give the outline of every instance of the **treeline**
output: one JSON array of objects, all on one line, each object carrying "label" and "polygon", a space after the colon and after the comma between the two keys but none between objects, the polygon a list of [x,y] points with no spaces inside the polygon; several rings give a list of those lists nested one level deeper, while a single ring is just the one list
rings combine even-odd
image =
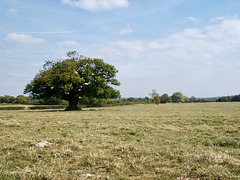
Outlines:
[{"label": "treeline", "polygon": [[228,96],[224,96],[220,97],[215,101],[219,102],[239,102],[240,100],[240,94],[238,95]]},{"label": "treeline", "polygon": [[16,97],[7,95],[3,96],[0,96],[0,103],[15,104],[28,104],[30,102],[30,98],[28,97],[23,96],[25,95],[20,95]]},{"label": "treeline", "polygon": [[[0,104],[16,104],[35,105],[68,105],[68,101],[62,100],[55,97],[53,97],[43,100],[45,99],[33,99],[32,97],[28,97],[23,95],[20,95],[16,97],[8,95],[4,95],[6,96],[0,96]],[[85,107],[94,107],[107,106],[124,105],[128,105],[136,103],[131,100],[129,101],[126,99],[109,99],[89,98],[83,97],[79,99],[79,105],[83,105]]]},{"label": "treeline", "polygon": [[[189,97],[185,96],[180,92],[176,92],[169,96],[167,93],[160,95],[155,91],[157,90],[153,90],[149,95],[147,98],[147,96],[143,98],[136,98],[132,97],[128,98],[110,99],[106,99],[90,98],[83,97],[79,99],[79,104],[82,105],[89,107],[112,106],[122,105],[141,104],[149,104],[153,103],[157,104],[162,103],[187,103],[208,102],[233,102],[240,101],[240,95],[226,96],[219,97],[218,99],[214,100],[199,98],[197,98],[193,96],[189,98]],[[3,96],[0,96],[0,103],[5,104],[19,104],[40,105],[66,105],[69,103],[68,102],[54,97],[46,99],[47,100],[39,99],[33,99],[33,98],[22,95],[20,95],[16,97],[7,95]]]},{"label": "treeline", "polygon": [[151,93],[149,93],[149,98],[147,97],[144,98],[149,100],[146,100],[151,103],[159,104],[160,103],[185,103],[202,102],[214,102],[211,100],[204,99],[200,98],[197,98],[193,96],[189,98],[190,97],[185,96],[180,92],[175,92],[170,96],[166,93],[159,95],[156,90],[153,89]]},{"label": "treeline", "polygon": [[32,99],[31,97],[27,97],[23,95],[20,95],[16,97],[7,95],[3,96],[0,96],[0,103],[11,104],[25,104],[42,105],[56,105],[64,102],[62,102],[62,101],[53,97],[54,98],[50,98],[46,100],[44,100]]},{"label": "treeline", "polygon": [[171,97],[166,94],[164,94],[161,96],[160,97],[156,90],[153,89],[151,93],[149,93],[150,98],[152,101],[153,102],[157,104],[160,103],[172,102],[177,103],[181,102],[182,103],[207,102],[235,102],[240,101],[240,94],[238,95],[227,96],[223,96],[218,98],[196,98],[193,96],[190,98],[189,99],[186,95],[185,97],[181,92],[174,92]]}]

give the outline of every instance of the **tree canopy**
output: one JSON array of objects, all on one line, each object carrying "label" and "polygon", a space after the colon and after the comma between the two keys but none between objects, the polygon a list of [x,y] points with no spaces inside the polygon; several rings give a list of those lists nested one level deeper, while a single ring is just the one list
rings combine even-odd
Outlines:
[{"label": "tree canopy", "polygon": [[166,94],[163,94],[160,98],[160,102],[163,103],[171,102],[171,97],[167,96],[169,95],[165,93]]},{"label": "tree canopy", "polygon": [[48,61],[44,64],[43,68],[26,87],[24,91],[25,94],[28,93],[35,98],[44,99],[53,98],[66,100],[70,103],[66,110],[78,110],[77,104],[78,104],[80,98],[86,97],[87,98],[116,98],[120,97],[120,92],[112,87],[112,85],[120,86],[120,82],[115,78],[117,71],[115,67],[111,65],[106,63],[101,59],[92,58],[88,58],[83,56],[79,56],[76,51],[72,51],[67,53],[67,58],[62,60],[54,61]]},{"label": "tree canopy", "polygon": [[179,103],[180,102],[184,102],[184,97],[182,93],[180,92],[176,92],[174,93],[173,93],[172,97],[172,101],[175,102]]}]

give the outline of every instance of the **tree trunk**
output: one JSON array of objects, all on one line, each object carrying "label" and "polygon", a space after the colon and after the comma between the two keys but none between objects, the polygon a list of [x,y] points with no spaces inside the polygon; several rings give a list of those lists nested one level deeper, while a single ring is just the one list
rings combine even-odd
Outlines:
[{"label": "tree trunk", "polygon": [[69,103],[69,106],[64,110],[67,111],[71,111],[80,110],[82,109],[77,106],[79,101],[79,97],[74,95],[75,94],[71,94],[70,92],[69,97],[69,101],[68,99]]}]

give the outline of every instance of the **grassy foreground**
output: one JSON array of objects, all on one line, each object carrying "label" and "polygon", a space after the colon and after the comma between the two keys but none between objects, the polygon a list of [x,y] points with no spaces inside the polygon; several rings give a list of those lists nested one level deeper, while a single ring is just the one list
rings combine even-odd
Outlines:
[{"label": "grassy foreground", "polygon": [[[97,108],[88,108],[78,112],[72,112],[49,110],[0,111],[0,179],[184,179],[188,178],[197,179],[240,179],[240,103],[200,103],[198,104],[175,104],[143,105]],[[44,141],[52,143],[45,147],[38,147],[37,144]]]}]

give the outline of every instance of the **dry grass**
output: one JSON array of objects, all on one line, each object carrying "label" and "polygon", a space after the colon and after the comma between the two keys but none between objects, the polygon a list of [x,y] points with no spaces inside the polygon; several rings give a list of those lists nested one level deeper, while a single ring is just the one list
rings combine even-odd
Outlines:
[{"label": "dry grass", "polygon": [[[202,103],[197,104],[176,104],[144,105],[98,108],[87,108],[79,112],[71,112],[47,110],[7,111],[0,111],[0,179],[188,179],[240,179],[240,103]],[[41,148],[35,145],[44,140],[54,144]]]}]

